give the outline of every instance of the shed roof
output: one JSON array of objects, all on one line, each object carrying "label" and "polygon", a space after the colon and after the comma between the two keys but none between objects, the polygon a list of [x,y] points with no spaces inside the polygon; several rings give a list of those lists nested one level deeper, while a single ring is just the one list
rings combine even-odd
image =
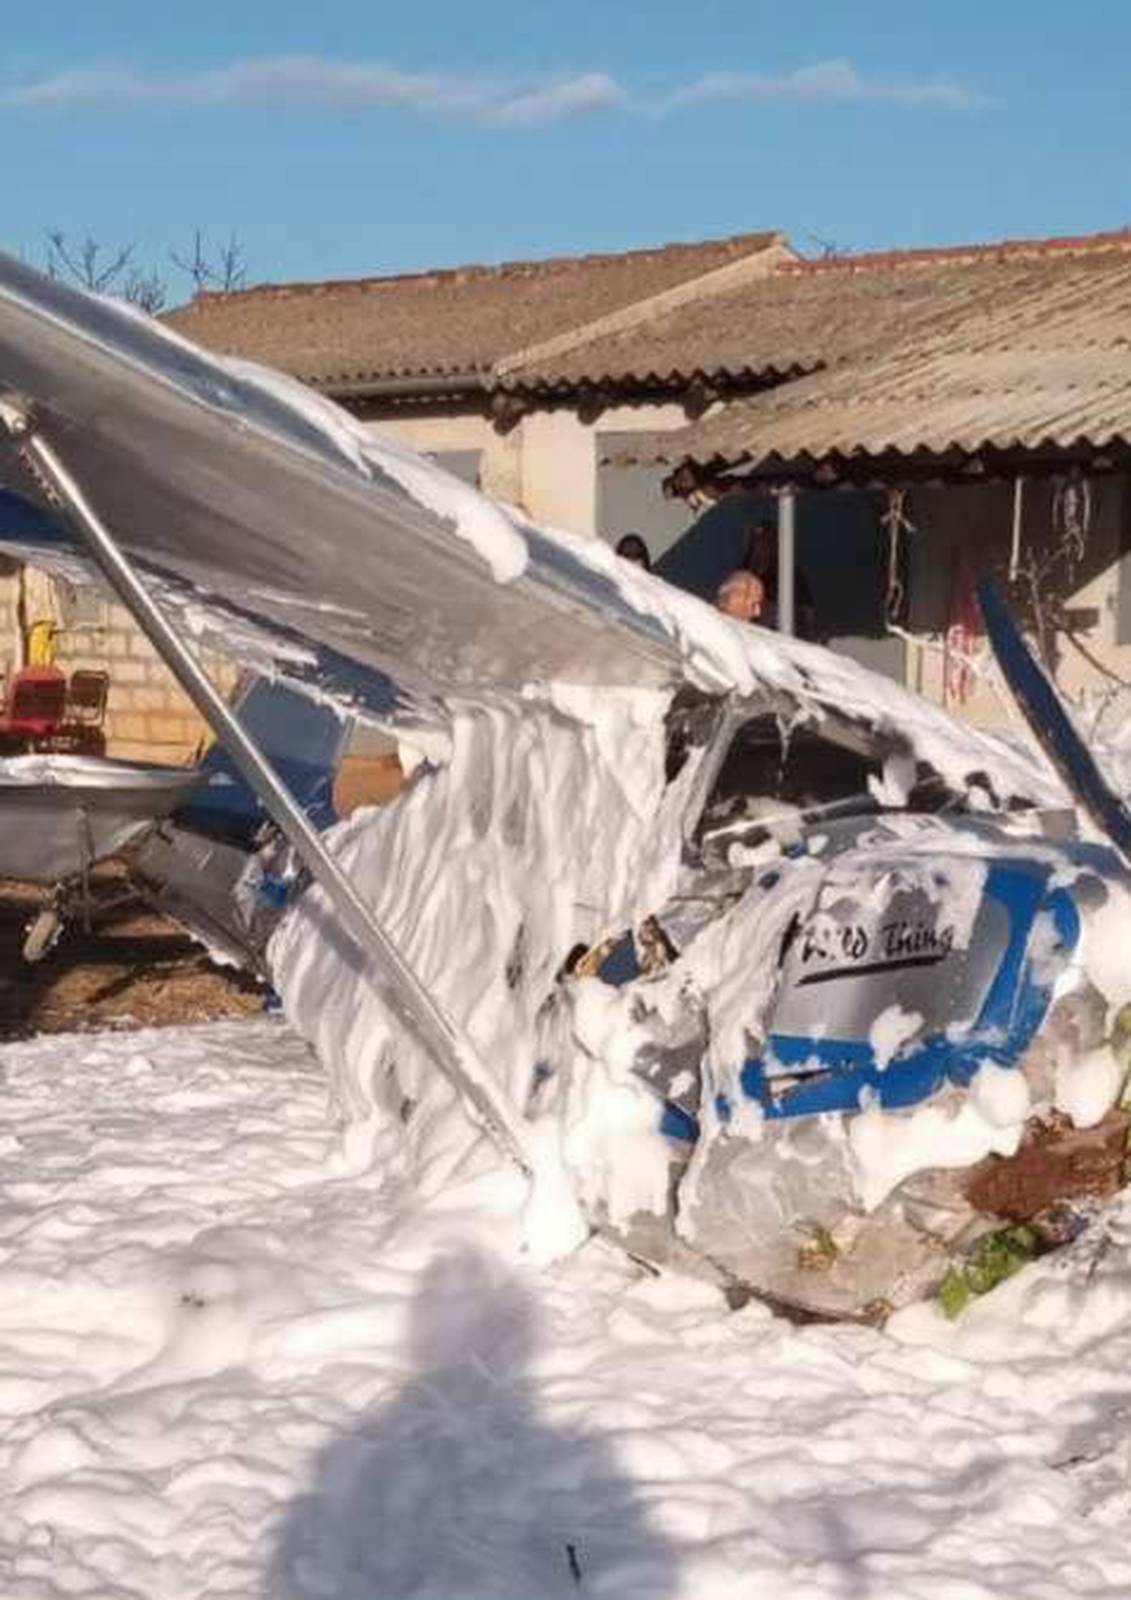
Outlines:
[{"label": "shed roof", "polygon": [[540,359],[539,373],[555,372],[553,352],[568,352],[575,338],[639,324],[651,311],[686,304],[696,293],[711,293],[752,271],[765,271],[789,251],[779,233],[760,232],[726,238],[617,253],[509,263],[358,280],[268,285],[230,293],[204,292],[165,319],[182,334],[211,349],[268,363],[333,394],[348,395],[354,386],[385,378],[479,374],[488,377],[505,360]]},{"label": "shed roof", "polygon": [[732,403],[684,429],[638,439],[633,458],[717,468],[838,455],[965,451],[1131,440],[1131,231],[1122,233],[935,251],[913,251],[780,266],[768,280],[701,310],[697,334],[705,347],[723,342],[706,321],[735,316],[749,361],[810,369],[796,381]]}]

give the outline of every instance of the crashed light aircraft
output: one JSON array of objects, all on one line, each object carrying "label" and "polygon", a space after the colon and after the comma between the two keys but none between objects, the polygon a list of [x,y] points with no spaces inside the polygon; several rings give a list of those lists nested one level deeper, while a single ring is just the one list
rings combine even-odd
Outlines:
[{"label": "crashed light aircraft", "polygon": [[[129,847],[134,878],[214,947],[263,968],[326,1064],[353,1147],[429,1186],[501,1159],[524,1174],[531,1248],[561,1250],[599,1226],[639,1254],[825,1313],[851,1315],[919,1293],[987,1225],[964,1180],[978,1164],[1015,1155],[1035,1117],[1097,1122],[1118,1098],[1123,1073],[1111,1023],[1131,995],[1131,965],[1123,958],[1130,889],[1124,853],[1087,820],[1034,744],[978,732],[834,653],[731,621],[586,539],[531,525],[279,374],[207,355],[131,309],[77,292],[0,257],[0,414],[4,486],[49,513],[60,540],[20,519],[0,528],[7,550],[77,580],[98,576],[121,598],[216,731],[219,751],[173,808],[157,805]],[[345,726],[361,719],[395,736],[411,781],[393,803],[336,824],[325,798]],[[242,705],[226,706],[198,664],[199,645],[216,647],[260,677]],[[0,811],[15,792],[30,827],[27,786],[0,774]]]}]

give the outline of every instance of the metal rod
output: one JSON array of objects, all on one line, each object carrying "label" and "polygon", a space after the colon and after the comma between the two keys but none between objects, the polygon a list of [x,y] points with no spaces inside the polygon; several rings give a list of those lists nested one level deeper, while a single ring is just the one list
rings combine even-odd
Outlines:
[{"label": "metal rod", "polygon": [[1014,479],[1013,507],[1009,572],[1010,581],[1016,582],[1020,571],[1021,549],[1025,479],[1023,475],[1017,474]]},{"label": "metal rod", "polygon": [[778,571],[777,576],[778,601],[777,608],[777,630],[789,636],[795,635],[795,552],[796,548],[795,525],[796,493],[791,485],[781,490],[777,498]]},{"label": "metal rod", "polygon": [[81,886],[83,901],[83,932],[89,935],[92,931],[90,872],[95,852],[93,833],[88,808],[81,803],[77,808],[79,835]]},{"label": "metal rod", "polygon": [[268,760],[264,757],[165,616],[53,447],[39,434],[28,431],[19,442],[70,513],[74,525],[106,579],[214,731],[304,865],[326,893],[339,918],[368,961],[367,974],[376,993],[407,1032],[424,1047],[502,1150],[527,1173],[533,1169],[518,1114],[486,1071],[468,1039],[433,998],[339,866]]}]

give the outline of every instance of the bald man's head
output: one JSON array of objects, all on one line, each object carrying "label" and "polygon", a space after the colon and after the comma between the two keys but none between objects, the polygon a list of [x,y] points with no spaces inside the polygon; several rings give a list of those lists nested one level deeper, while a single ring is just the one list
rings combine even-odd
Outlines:
[{"label": "bald man's head", "polygon": [[756,623],[762,616],[766,601],[766,592],[764,583],[757,575],[744,569],[733,571],[724,581],[716,594],[716,606],[724,613],[739,620]]}]

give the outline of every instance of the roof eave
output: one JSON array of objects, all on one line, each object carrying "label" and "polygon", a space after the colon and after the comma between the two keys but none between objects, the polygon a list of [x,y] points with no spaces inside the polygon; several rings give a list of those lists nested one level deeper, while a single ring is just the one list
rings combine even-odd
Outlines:
[{"label": "roof eave", "polygon": [[864,448],[826,451],[818,455],[805,450],[785,457],[774,451],[760,456],[716,454],[706,459],[687,454],[673,462],[664,482],[665,493],[677,499],[704,492],[715,496],[741,488],[773,489],[791,485],[808,489],[850,488],[865,489],[893,485],[963,483],[993,480],[1021,473],[1036,477],[1056,474],[1073,465],[1094,473],[1131,470],[1131,439],[1115,433],[1098,440],[1083,435],[1063,442],[1050,437],[1036,442],[986,440],[976,446],[923,444],[910,451],[893,448],[873,452]]},{"label": "roof eave", "polygon": [[760,392],[807,374],[810,369],[797,366],[781,368],[772,365],[762,369],[718,369],[681,372],[547,378],[523,383],[500,377],[485,368],[442,373],[378,374],[368,377],[301,378],[313,388],[342,404],[383,402],[389,404],[468,399],[481,406],[486,399],[506,407],[536,410],[588,405],[598,398],[605,404],[700,399],[694,410],[701,413],[711,401]]},{"label": "roof eave", "polygon": [[388,401],[459,397],[466,394],[481,397],[490,390],[489,374],[479,370],[471,370],[437,373],[377,375],[362,378],[340,377],[303,379],[314,389],[337,401],[384,400]]}]

